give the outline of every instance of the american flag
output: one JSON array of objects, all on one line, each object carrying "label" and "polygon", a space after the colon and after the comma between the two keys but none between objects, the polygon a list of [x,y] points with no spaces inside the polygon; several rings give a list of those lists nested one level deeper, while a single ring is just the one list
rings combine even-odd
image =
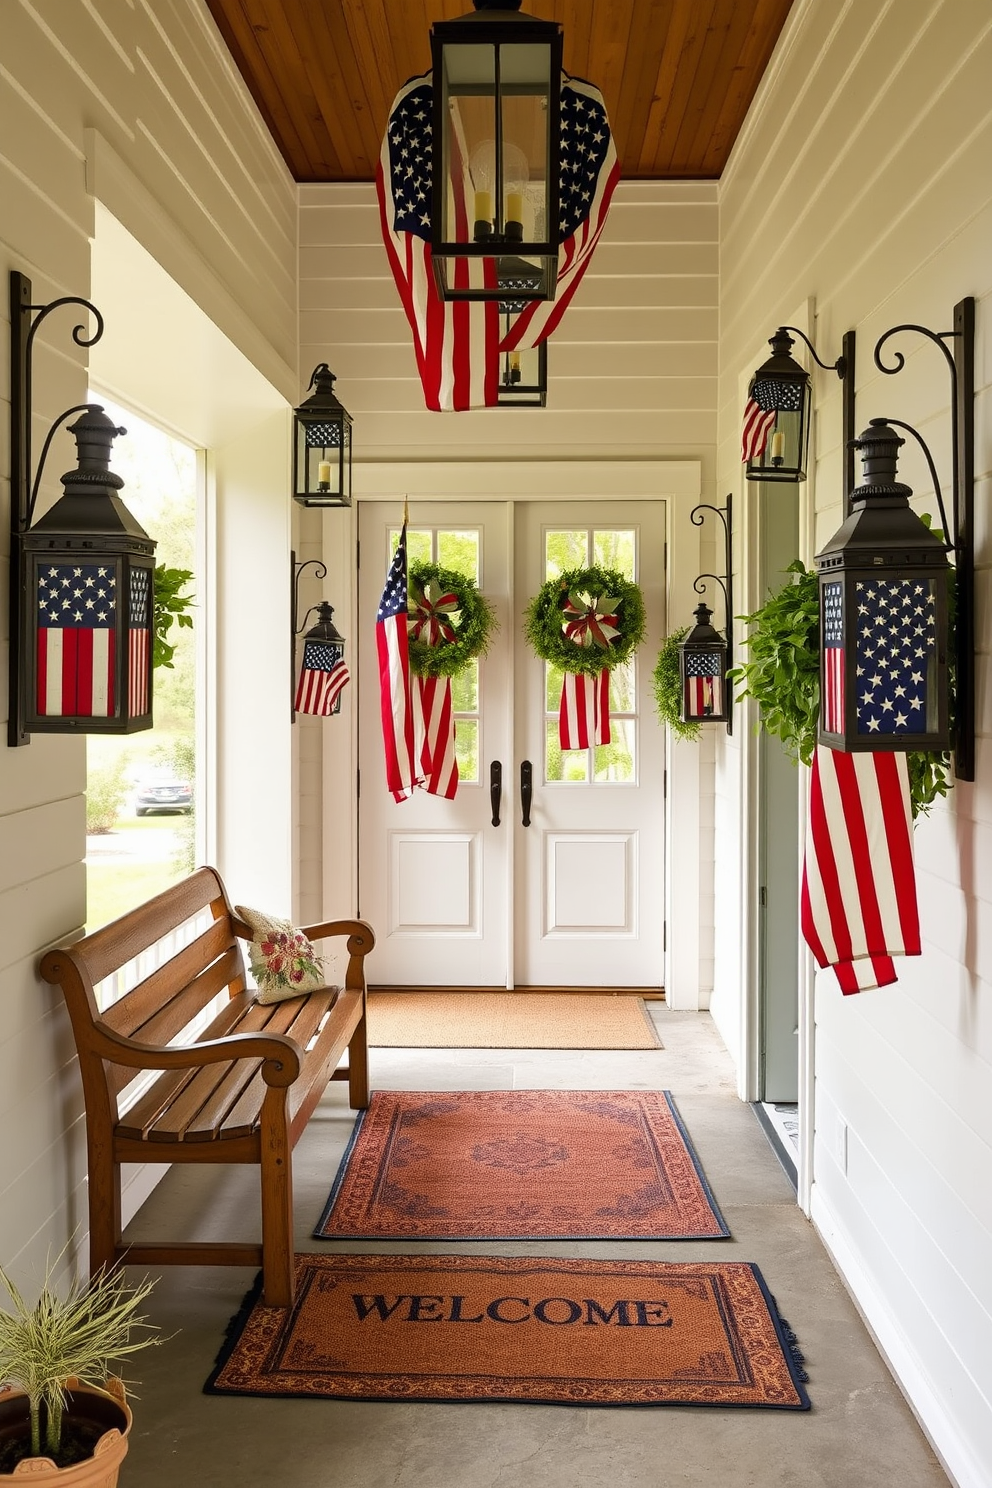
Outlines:
[{"label": "american flag", "polygon": [[380,702],[387,786],[397,801],[408,798],[418,778],[415,753],[414,710],[408,652],[406,524],[404,524],[387,576],[377,613],[376,636],[380,681]]},{"label": "american flag", "polygon": [[562,749],[582,749],[611,742],[609,707],[609,671],[605,669],[597,674],[565,673],[559,711],[559,741]]},{"label": "american flag", "polygon": [[[499,303],[495,301],[443,301],[437,291],[432,263],[431,240],[433,75],[429,73],[409,80],[398,92],[391,108],[376,174],[382,236],[391,270],[412,331],[417,364],[427,408],[434,411],[455,411],[496,405],[499,392]],[[467,217],[464,194],[457,194],[455,204],[458,241],[467,240]],[[467,275],[485,272],[481,258],[470,266],[462,260],[454,271],[467,285]]]},{"label": "american flag", "polygon": [[833,965],[842,993],[849,994],[896,981],[893,956],[921,954],[907,764],[904,752],[842,753],[818,745],[813,762],[801,900],[801,930],[821,969]]},{"label": "american flag", "polygon": [[833,734],[843,734],[845,717],[845,662],[842,596],[843,588],[841,581],[832,580],[821,585],[822,641],[820,720],[823,731]]},{"label": "american flag", "polygon": [[338,646],[320,638],[305,638],[303,658],[294,704],[295,712],[325,717],[339,710],[341,692],[350,679],[349,671]]},{"label": "american flag", "polygon": [[133,566],[130,572],[129,634],[128,647],[128,717],[134,719],[149,713],[151,709],[150,684],[151,669],[150,662],[151,628],[152,569],[144,566]]},{"label": "american flag", "polygon": [[933,586],[926,579],[874,579],[855,582],[856,613],[856,723],[858,735],[914,735],[928,732],[928,703],[933,691],[927,684],[935,660],[936,626]]},{"label": "american flag", "polygon": [[742,435],[742,463],[752,463],[760,459],[766,446],[768,434],[775,423],[777,415],[777,409],[764,409],[751,397],[745,407]]},{"label": "american flag", "polygon": [[38,632],[36,701],[39,717],[112,717],[116,708],[115,684],[116,576],[111,565],[60,563],[38,569]]},{"label": "american flag", "polygon": [[534,301],[523,307],[500,346],[502,352],[536,347],[554,332],[578,287],[601,236],[620,172],[620,167],[601,92],[591,83],[562,74],[560,101],[560,198],[558,271],[556,292],[553,301]]},{"label": "american flag", "polygon": [[724,679],[720,669],[720,658],[715,652],[689,652],[685,658],[686,666],[685,697],[687,717],[695,719],[723,713],[723,695]]},{"label": "american flag", "polygon": [[448,799],[455,797],[459,780],[459,774],[455,748],[455,725],[453,712],[451,681],[449,677],[417,677],[417,698],[420,717],[417,721],[422,740],[419,754],[422,776],[416,783],[429,793]]}]

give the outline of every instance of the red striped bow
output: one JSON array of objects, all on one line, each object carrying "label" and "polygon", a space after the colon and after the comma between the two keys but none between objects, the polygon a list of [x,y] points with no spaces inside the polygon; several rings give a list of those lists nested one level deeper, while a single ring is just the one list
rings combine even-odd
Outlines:
[{"label": "red striped bow", "polygon": [[564,630],[567,637],[586,650],[596,646],[605,651],[619,633],[619,623],[615,612],[619,603],[618,599],[605,595],[595,596],[582,592],[569,594],[563,609],[565,620]]},{"label": "red striped bow", "polygon": [[440,586],[430,579],[421,589],[411,584],[411,597],[409,627],[409,639],[429,645],[435,645],[441,640],[452,642],[456,637],[456,629],[460,616],[460,611],[457,596],[450,592],[440,593]]}]

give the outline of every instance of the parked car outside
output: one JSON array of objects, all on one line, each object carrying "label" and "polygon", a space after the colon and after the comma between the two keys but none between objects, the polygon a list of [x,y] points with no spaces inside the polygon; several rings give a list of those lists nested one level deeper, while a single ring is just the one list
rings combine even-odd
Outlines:
[{"label": "parked car outside", "polygon": [[135,813],[138,818],[157,811],[189,813],[192,809],[193,797],[192,784],[167,775],[163,775],[143,781],[137,788],[135,798]]}]

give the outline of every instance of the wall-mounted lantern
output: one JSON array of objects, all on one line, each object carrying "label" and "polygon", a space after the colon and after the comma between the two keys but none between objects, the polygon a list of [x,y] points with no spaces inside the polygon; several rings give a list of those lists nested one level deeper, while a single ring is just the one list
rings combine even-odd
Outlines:
[{"label": "wall-mounted lantern", "polygon": [[340,712],[342,690],[351,677],[345,661],[345,640],[333,622],[333,607],[325,600],[308,610],[301,627],[297,628],[299,578],[305,569],[314,565],[317,579],[326,577],[326,566],[317,559],[296,564],[295,553],[290,556],[293,578],[291,612],[292,671],[296,675],[296,639],[303,632],[310,615],[317,611],[317,621],[309,630],[305,630],[302,661],[293,699],[292,718],[294,722],[298,713],[327,717]]},{"label": "wall-mounted lantern", "polygon": [[293,482],[294,498],[303,505],[317,507],[351,506],[352,450],[352,418],[333,392],[335,377],[326,363],[321,363],[313,371],[308,387],[315,391],[294,410],[295,432],[293,466]]},{"label": "wall-mounted lantern", "polygon": [[[836,372],[844,384],[844,445],[854,437],[854,368],[855,332],[845,334],[842,354],[833,365],[823,362],[804,333],[794,327],[781,326],[769,341],[773,354],[755,372],[750,383],[743,424],[742,453],[747,480],[797,484],[807,479],[812,397],[810,374],[792,357],[793,335],[800,337],[819,366]],[[845,492],[853,488],[853,453],[847,454]]]},{"label": "wall-mounted lantern", "polygon": [[[109,469],[113,439],[124,432],[96,405],[78,405],[62,414],[48,432],[36,472],[31,472],[32,356],[35,333],[48,314],[67,303],[84,307],[96,318],[96,331],[88,338],[78,324],[71,333],[77,345],[90,347],[102,336],[103,318],[90,302],[70,295],[41,306],[31,304],[31,281],[15,270],[10,275],[11,341],[11,413],[10,688],[8,745],[28,744],[31,733],[126,734],[152,727],[152,685],[155,544],[119,497],[124,481]],[[68,427],[77,444],[77,467],[61,477],[64,494],[36,521],[34,515],[43,471],[54,433],[74,414],[81,415]]]},{"label": "wall-mounted lantern", "polygon": [[[535,347],[516,351],[500,352],[497,406],[546,407],[548,378],[547,371],[547,340]],[[514,314],[522,308],[519,302],[500,306],[501,340],[505,337]]]},{"label": "wall-mounted lantern", "polygon": [[728,734],[732,733],[733,693],[726,675],[733,663],[732,554],[732,497],[728,493],[726,509],[722,509],[703,503],[693,509],[691,519],[696,526],[702,525],[704,511],[711,511],[720,517],[724,527],[725,549],[725,572],[723,577],[705,573],[694,580],[694,590],[701,595],[706,590],[706,580],[711,580],[722,589],[725,605],[726,634],[721,634],[712,624],[712,609],[702,602],[695,611],[696,625],[678,646],[682,697],[681,718],[684,723],[726,723]]},{"label": "wall-mounted lantern", "polygon": [[439,296],[449,300],[499,300],[509,292],[523,301],[554,299],[558,265],[559,233],[559,167],[562,30],[557,23],[518,13],[521,0],[474,0],[475,13],[434,24],[431,30],[433,86],[433,199],[430,207],[432,260]]}]

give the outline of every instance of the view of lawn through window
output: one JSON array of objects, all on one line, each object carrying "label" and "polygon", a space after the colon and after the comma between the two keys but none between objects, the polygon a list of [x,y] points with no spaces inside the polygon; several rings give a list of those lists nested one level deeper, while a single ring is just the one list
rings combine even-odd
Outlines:
[{"label": "view of lawn through window", "polygon": [[[87,930],[91,930],[119,916],[189,872],[195,865],[195,629],[200,617],[195,605],[190,612],[194,629],[173,624],[167,639],[176,646],[172,667],[156,667],[153,680],[154,729],[125,737],[87,735]],[[195,571],[196,451],[101,396],[90,394],[127,433],[115,442],[111,467],[126,482],[120,495],[156,544],[155,564]],[[196,577],[183,592],[197,594]]]}]

